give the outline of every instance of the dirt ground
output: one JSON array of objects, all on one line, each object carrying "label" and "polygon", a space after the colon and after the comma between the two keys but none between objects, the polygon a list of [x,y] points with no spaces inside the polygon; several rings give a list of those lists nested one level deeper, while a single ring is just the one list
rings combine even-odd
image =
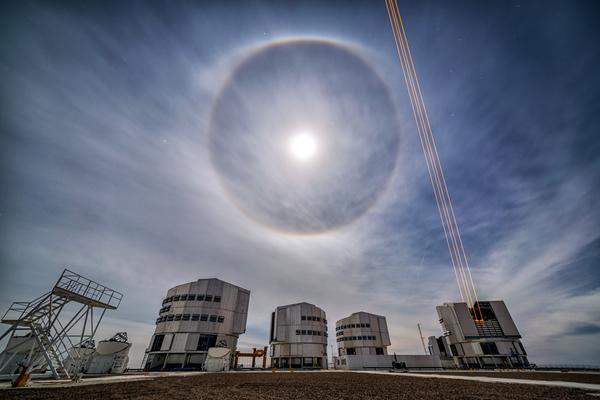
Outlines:
[{"label": "dirt ground", "polygon": [[206,399],[245,399],[249,400],[264,399],[298,399],[307,400],[340,399],[489,399],[585,399],[589,400],[594,399],[581,390],[527,385],[487,383],[441,379],[410,377],[399,375],[381,375],[350,373],[272,373],[233,373],[211,374],[183,377],[166,377],[143,381],[136,381],[63,388],[43,388],[11,390],[0,391],[0,399],[49,400],[80,400],[183,399],[189,400]]},{"label": "dirt ground", "polygon": [[465,371],[463,372],[430,372],[433,373],[448,375],[473,376],[479,376],[499,378],[520,379],[526,379],[552,381],[558,381],[573,382],[595,384],[600,384],[600,373],[574,373],[570,372],[566,373],[554,372],[471,372]]}]

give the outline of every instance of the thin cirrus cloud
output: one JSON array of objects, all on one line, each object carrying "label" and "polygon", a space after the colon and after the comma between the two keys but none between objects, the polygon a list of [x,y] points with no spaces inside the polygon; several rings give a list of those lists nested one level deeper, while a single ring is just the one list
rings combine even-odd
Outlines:
[{"label": "thin cirrus cloud", "polygon": [[[104,6],[27,3],[4,6],[2,21],[0,138],[2,194],[0,198],[0,304],[4,310],[12,301],[31,299],[47,290],[65,265],[126,293],[123,305],[106,319],[98,335],[106,338],[118,330],[127,330],[134,343],[132,365],[140,362],[154,327],[153,322],[165,291],[176,284],[204,277],[217,277],[252,290],[247,333],[240,338],[240,346],[262,346],[268,341],[269,312],[278,305],[307,300],[324,308],[331,322],[360,310],[386,315],[392,336],[392,352],[420,353],[417,323],[421,323],[426,335],[440,334],[434,305],[459,299],[402,77],[395,55],[383,4],[369,2],[340,5],[314,3],[288,6],[272,2],[238,6],[234,12],[223,5],[152,5],[108,3]],[[600,334],[597,329],[600,277],[596,269],[599,252],[598,139],[594,137],[600,118],[590,110],[600,85],[592,66],[598,63],[600,55],[591,40],[598,29],[583,4],[566,5],[552,2],[541,10],[526,2],[517,7],[509,4],[422,2],[401,5],[428,109],[480,297],[506,301],[522,333],[533,362],[597,363]],[[380,174],[376,158],[365,157],[362,133],[345,136],[348,152],[326,153],[337,157],[336,184],[348,193],[347,210],[354,211],[351,193],[376,193],[376,200],[360,214],[322,234],[296,235],[281,232],[249,212],[228,192],[211,159],[211,109],[229,75],[257,46],[291,37],[319,37],[354,47],[386,85],[394,107],[398,146],[392,172],[376,189],[364,184],[355,189],[347,182],[361,182],[355,170],[338,167],[353,157],[368,160],[358,172]],[[354,111],[371,99],[339,92],[317,97],[319,108],[338,106]],[[276,117],[262,122],[230,116],[232,124],[276,127]],[[270,188],[264,176],[242,193],[255,202],[270,196],[251,196],[256,187]],[[386,127],[380,116],[361,115],[361,126]],[[290,199],[288,213],[315,215]],[[277,87],[269,87],[283,108],[286,98]],[[271,141],[251,154],[277,147]],[[252,146],[252,138],[245,136],[240,143]],[[297,116],[299,99],[290,99]],[[239,168],[232,156],[224,162]]]}]

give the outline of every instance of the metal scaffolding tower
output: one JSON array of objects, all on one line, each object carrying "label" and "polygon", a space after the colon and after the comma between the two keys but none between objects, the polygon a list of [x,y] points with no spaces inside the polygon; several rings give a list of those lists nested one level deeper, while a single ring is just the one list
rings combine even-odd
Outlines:
[{"label": "metal scaffolding tower", "polygon": [[[13,381],[13,386],[22,386],[27,383],[33,371],[49,369],[56,379],[76,377],[79,372],[83,351],[87,343],[92,342],[99,325],[107,309],[116,309],[120,304],[123,294],[84,277],[67,269],[65,269],[51,291],[29,302],[14,302],[2,318],[1,323],[12,325],[0,337],[0,341],[9,335],[7,347],[0,355],[0,370],[7,366],[18,353],[16,349],[21,342],[11,346],[12,338],[27,337],[30,343],[27,356],[18,363],[20,370],[18,377]],[[68,357],[75,362],[75,367],[65,368],[64,360]]]}]

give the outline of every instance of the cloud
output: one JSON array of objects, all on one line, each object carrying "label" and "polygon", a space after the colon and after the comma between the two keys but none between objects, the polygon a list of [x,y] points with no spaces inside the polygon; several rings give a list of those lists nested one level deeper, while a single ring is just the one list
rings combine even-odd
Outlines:
[{"label": "cloud", "polygon": [[[240,5],[236,14],[219,5],[201,7],[170,4],[161,9],[113,3],[104,7],[31,4],[7,7],[0,24],[6,46],[1,46],[0,179],[4,191],[0,199],[0,309],[14,301],[31,299],[48,290],[65,265],[126,294],[119,311],[109,312],[98,336],[107,337],[126,329],[134,342],[132,365],[137,366],[150,339],[158,309],[168,287],[200,278],[217,277],[252,290],[247,333],[240,338],[240,346],[251,347],[267,344],[270,312],[277,306],[307,300],[325,309],[330,323],[330,345],[334,347],[333,322],[361,309],[387,316],[394,352],[419,354],[422,350],[416,324],[421,322],[425,336],[441,333],[434,306],[459,298],[418,138],[383,9],[378,3],[355,5],[360,12],[342,13],[335,4],[253,7]],[[404,13],[413,54],[477,287],[482,298],[505,299],[524,337],[524,344],[534,362],[595,362],[600,355],[596,348],[600,277],[596,267],[600,253],[597,116],[590,110],[600,85],[594,68],[600,57],[589,39],[597,36],[595,22],[581,6],[561,6],[561,37],[570,38],[571,47],[557,47],[552,11],[496,6],[495,13],[475,4],[468,8],[406,4]],[[223,187],[211,161],[209,129],[213,102],[231,73],[250,52],[270,41],[294,36],[327,37],[355,45],[387,86],[396,112],[400,140],[393,172],[374,203],[352,223],[320,235],[288,235],[269,228],[244,214]],[[338,106],[348,107],[342,126],[385,127],[378,113],[356,113],[355,103],[372,104],[366,89],[360,102],[342,92],[318,96],[318,110],[306,116],[308,121]],[[353,193],[370,193],[369,166],[373,160],[351,173],[340,167],[331,186],[344,189],[344,207],[353,208]],[[328,155],[335,161],[363,160],[372,145],[362,137],[346,136],[348,152]],[[263,126],[256,121],[224,112],[233,125]],[[298,101],[277,90],[277,112]],[[246,191],[248,204],[261,199]],[[300,63],[318,61],[309,56]]]},{"label": "cloud", "polygon": [[586,335],[599,334],[600,332],[600,326],[593,324],[583,323],[575,326],[569,331],[564,333],[574,335]]}]

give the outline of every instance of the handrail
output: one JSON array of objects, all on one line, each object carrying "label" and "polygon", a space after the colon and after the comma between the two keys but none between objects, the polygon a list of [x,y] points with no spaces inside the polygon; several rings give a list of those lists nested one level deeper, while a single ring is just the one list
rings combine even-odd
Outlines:
[{"label": "handrail", "polygon": [[[50,293],[47,293],[29,302],[13,302],[4,314],[1,320],[16,320],[24,318],[28,314],[39,307],[41,303],[45,301],[48,297]],[[10,316],[9,313],[14,313]]]},{"label": "handrail", "polygon": [[[113,308],[118,308],[123,298],[123,294],[80,275],[66,268],[57,281],[53,289],[59,289],[85,298]],[[39,308],[41,303],[45,301],[52,292],[49,292],[29,302],[13,302],[3,315],[2,320],[12,321],[14,320],[29,319],[34,320],[36,315],[27,315]]]},{"label": "handrail", "polygon": [[124,294],[100,284],[97,282],[82,276],[67,269],[65,269],[55,285],[55,288],[70,292],[115,308],[119,306]]}]

